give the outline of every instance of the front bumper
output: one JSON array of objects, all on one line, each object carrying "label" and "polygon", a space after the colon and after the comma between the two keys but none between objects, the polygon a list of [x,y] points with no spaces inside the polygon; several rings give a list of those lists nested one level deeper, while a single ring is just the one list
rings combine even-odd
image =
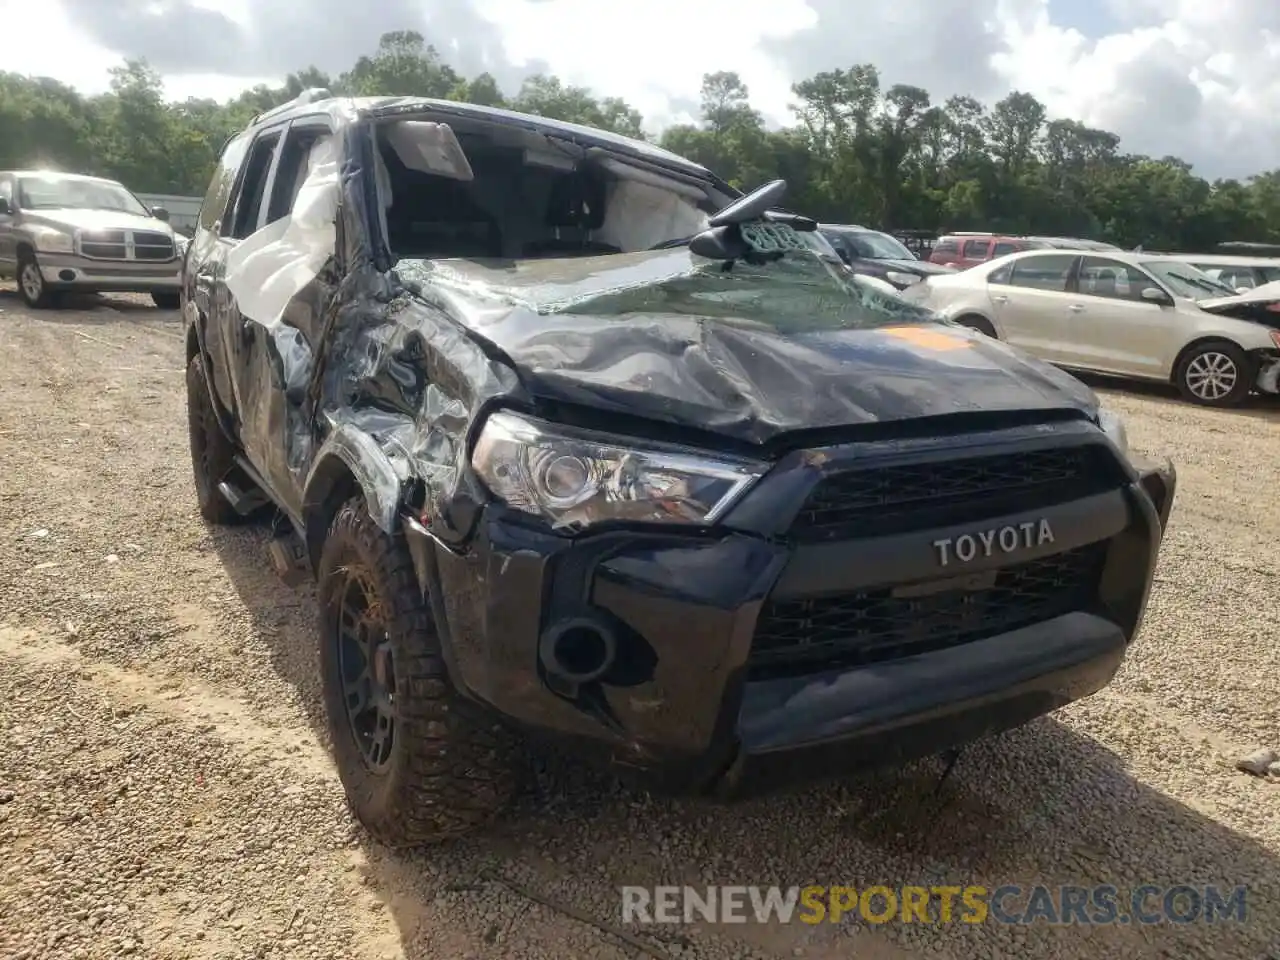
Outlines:
[{"label": "front bumper", "polygon": [[[1093,593],[1081,608],[948,647],[875,663],[770,675],[752,664],[753,641],[766,599],[826,595],[871,586],[938,582],[933,540],[973,529],[974,523],[850,541],[796,544],[779,535],[825,473],[841,467],[841,454],[830,450],[787,457],[724,519],[734,531],[710,537],[694,533],[614,532],[568,539],[532,528],[504,509],[489,507],[467,552],[455,554],[410,520],[405,528],[420,580],[432,603],[452,680],[458,688],[533,738],[549,739],[622,772],[636,772],[652,784],[681,792],[750,793],[868,765],[902,762],[1023,723],[1101,688],[1112,678],[1140,625],[1177,480],[1170,464],[1145,463],[1125,468],[1126,480],[1105,493],[1033,511],[1050,522],[1057,538],[1018,559],[1087,547],[1105,554]],[[603,676],[569,679],[549,668],[548,639],[583,628],[599,630],[613,641],[615,656]],[[966,455],[1002,445],[1076,443],[1085,427],[1070,425],[1051,433],[1033,429],[972,437]],[[965,565],[965,574],[993,576],[1010,558],[996,555]],[[909,444],[884,444],[886,456],[940,456],[927,442],[904,454]],[[982,522],[984,529],[1032,518],[1026,513]],[[874,445],[862,444],[855,455],[865,459]]]},{"label": "front bumper", "polygon": [[45,284],[49,289],[66,291],[101,292],[177,292],[181,284],[181,258],[163,262],[133,261],[106,261],[87,258],[72,254],[56,254],[42,253],[37,256]]}]

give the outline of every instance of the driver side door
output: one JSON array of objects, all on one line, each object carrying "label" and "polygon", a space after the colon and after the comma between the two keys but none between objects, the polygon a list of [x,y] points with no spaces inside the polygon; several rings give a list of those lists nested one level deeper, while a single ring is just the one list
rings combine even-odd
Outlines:
[{"label": "driver side door", "polygon": [[0,212],[0,278],[16,277],[16,230],[17,226],[14,205],[14,187],[13,178],[7,174],[0,173],[0,199],[4,199],[8,212]]}]

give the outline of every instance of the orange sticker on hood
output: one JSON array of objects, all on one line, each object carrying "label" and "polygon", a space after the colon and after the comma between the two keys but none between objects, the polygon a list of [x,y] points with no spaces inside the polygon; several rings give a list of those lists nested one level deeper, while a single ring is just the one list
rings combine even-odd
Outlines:
[{"label": "orange sticker on hood", "polygon": [[915,346],[930,350],[939,351],[962,350],[971,348],[971,343],[967,338],[920,326],[903,326],[883,329],[885,334]]}]

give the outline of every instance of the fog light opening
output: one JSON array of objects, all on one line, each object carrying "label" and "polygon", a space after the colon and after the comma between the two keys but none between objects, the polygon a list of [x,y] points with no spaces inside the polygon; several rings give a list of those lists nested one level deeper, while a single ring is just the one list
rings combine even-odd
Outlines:
[{"label": "fog light opening", "polygon": [[76,279],[76,275],[75,271],[68,269],[62,269],[59,274],[59,280],[66,282],[71,282]]},{"label": "fog light opening", "polygon": [[541,647],[544,666],[554,676],[580,684],[598,679],[608,671],[616,659],[617,645],[612,632],[601,624],[585,619],[575,619],[556,625],[545,634]]}]

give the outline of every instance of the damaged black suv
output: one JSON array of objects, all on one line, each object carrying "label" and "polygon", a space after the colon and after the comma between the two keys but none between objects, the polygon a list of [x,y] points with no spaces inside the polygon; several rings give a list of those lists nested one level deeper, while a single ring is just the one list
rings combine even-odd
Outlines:
[{"label": "damaged black suv", "polygon": [[1107,685],[1140,627],[1176,482],[1171,465],[1140,463],[1128,450],[1123,427],[1078,380],[1000,343],[937,319],[849,273],[809,219],[781,209],[781,181],[744,196],[708,171],[669,152],[593,129],[471,105],[415,99],[343,99],[314,90],[256,120],[226,144],[187,254],[183,282],[190,442],[200,513],[214,524],[273,514],[272,556],[286,578],[318,581],[320,661],[335,757],[354,811],[375,837],[400,846],[451,836],[492,818],[514,790],[526,744],[556,744],[667,789],[725,796],[937,752],[1019,724]]}]

